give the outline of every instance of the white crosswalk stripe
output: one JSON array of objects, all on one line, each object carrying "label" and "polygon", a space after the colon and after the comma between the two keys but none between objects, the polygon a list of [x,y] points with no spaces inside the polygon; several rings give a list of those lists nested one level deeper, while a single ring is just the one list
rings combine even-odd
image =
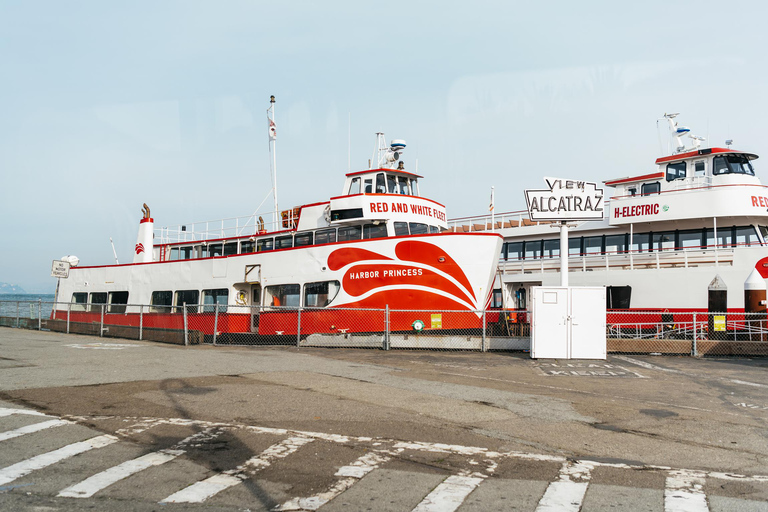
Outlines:
[{"label": "white crosswalk stripe", "polygon": [[56,450],[39,455],[12,465],[0,470],[0,485],[11,482],[36,470],[44,468],[56,463],[92,449],[104,447],[117,441],[117,437],[109,435],[103,435],[84,441],[71,444]]},{"label": "white crosswalk stripe", "polygon": [[165,498],[161,503],[200,503],[228,488],[240,483],[262,469],[270,466],[273,461],[284,458],[293,453],[303,446],[313,441],[313,439],[304,437],[291,437],[266,449],[260,454],[248,460],[238,467],[213,476],[205,480],[200,481]]},{"label": "white crosswalk stripe", "polygon": [[578,512],[581,508],[582,503],[588,487],[591,474],[594,464],[586,461],[575,462],[567,461],[562,467],[557,481],[550,483],[536,508],[536,512]]},{"label": "white crosswalk stripe", "polygon": [[680,471],[673,471],[666,479],[666,486],[664,497],[665,512],[708,512],[709,510],[703,488],[705,480],[703,474],[695,472],[679,470]]},{"label": "white crosswalk stripe", "polygon": [[447,478],[441,483],[428,495],[424,499],[417,507],[413,509],[413,512],[452,512],[459,508],[467,496],[485,479],[480,477],[453,475]]},{"label": "white crosswalk stripe", "polygon": [[28,415],[37,416],[50,417],[43,413],[37,411],[26,409],[4,408],[0,408],[0,417],[4,417],[14,415]]},{"label": "white crosswalk stripe", "polygon": [[50,428],[71,424],[68,420],[55,419],[47,421],[24,426],[13,430],[0,433],[0,442],[32,433],[41,431]]}]

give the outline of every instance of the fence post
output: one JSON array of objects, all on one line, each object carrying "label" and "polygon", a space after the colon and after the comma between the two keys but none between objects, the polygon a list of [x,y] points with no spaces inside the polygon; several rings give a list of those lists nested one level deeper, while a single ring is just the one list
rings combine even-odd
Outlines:
[{"label": "fence post", "polygon": [[486,315],[486,311],[487,310],[483,309],[482,314],[482,332],[481,351],[486,353],[487,349],[486,328],[487,328]]},{"label": "fence post", "polygon": [[41,318],[42,312],[42,299],[38,299],[38,330],[41,331],[42,329],[42,322]]},{"label": "fence post", "polygon": [[16,301],[16,328],[19,328],[20,326],[20,301]]},{"label": "fence post", "polygon": [[103,304],[101,305],[100,326],[99,337],[103,337],[104,327],[104,311],[105,305]]},{"label": "fence post", "polygon": [[297,334],[296,347],[298,348],[300,347],[301,327],[301,307],[299,306],[297,310]]},{"label": "fence post", "polygon": [[697,329],[696,325],[697,323],[697,316],[695,311],[693,314],[693,331],[692,352],[692,356],[697,356]]},{"label": "fence post", "polygon": [[68,303],[67,314],[67,324],[66,333],[69,334],[70,332],[70,317],[71,307],[71,303],[72,302]]},{"label": "fence post", "polygon": [[213,343],[214,346],[216,346],[217,340],[218,321],[219,309],[219,305],[217,302],[214,306],[215,313],[214,322]]},{"label": "fence post", "polygon": [[187,346],[189,345],[188,338],[188,326],[187,311],[186,302],[183,302],[183,318],[184,340],[184,345]]},{"label": "fence post", "polygon": [[390,323],[389,307],[387,303],[385,306],[385,322],[384,345],[384,350],[390,350],[390,328],[389,321]]},{"label": "fence post", "polygon": [[140,317],[139,334],[138,339],[141,340],[143,339],[143,305],[144,304],[140,305]]}]

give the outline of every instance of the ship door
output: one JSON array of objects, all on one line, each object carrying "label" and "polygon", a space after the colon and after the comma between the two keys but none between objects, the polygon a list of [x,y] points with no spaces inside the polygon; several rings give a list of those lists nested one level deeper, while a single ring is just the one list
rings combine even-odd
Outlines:
[{"label": "ship door", "polygon": [[259,322],[259,318],[261,302],[261,284],[255,284],[251,286],[251,332],[256,333],[258,332]]}]

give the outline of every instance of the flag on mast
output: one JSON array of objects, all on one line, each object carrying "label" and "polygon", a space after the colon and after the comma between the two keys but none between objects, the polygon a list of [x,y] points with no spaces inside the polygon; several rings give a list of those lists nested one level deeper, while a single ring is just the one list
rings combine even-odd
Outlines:
[{"label": "flag on mast", "polygon": [[276,126],[274,122],[271,118],[268,117],[269,125],[269,139],[272,140],[276,140]]},{"label": "flag on mast", "polygon": [[489,212],[490,210],[492,212],[494,209],[494,187],[492,187],[491,192],[489,208]]}]

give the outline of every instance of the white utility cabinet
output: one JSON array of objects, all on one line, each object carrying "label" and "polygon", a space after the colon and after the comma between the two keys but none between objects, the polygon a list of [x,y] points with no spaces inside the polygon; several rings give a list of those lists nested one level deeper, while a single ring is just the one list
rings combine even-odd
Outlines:
[{"label": "white utility cabinet", "polygon": [[606,359],[606,287],[532,287],[532,308],[533,321],[531,329],[531,358],[580,359]]}]

